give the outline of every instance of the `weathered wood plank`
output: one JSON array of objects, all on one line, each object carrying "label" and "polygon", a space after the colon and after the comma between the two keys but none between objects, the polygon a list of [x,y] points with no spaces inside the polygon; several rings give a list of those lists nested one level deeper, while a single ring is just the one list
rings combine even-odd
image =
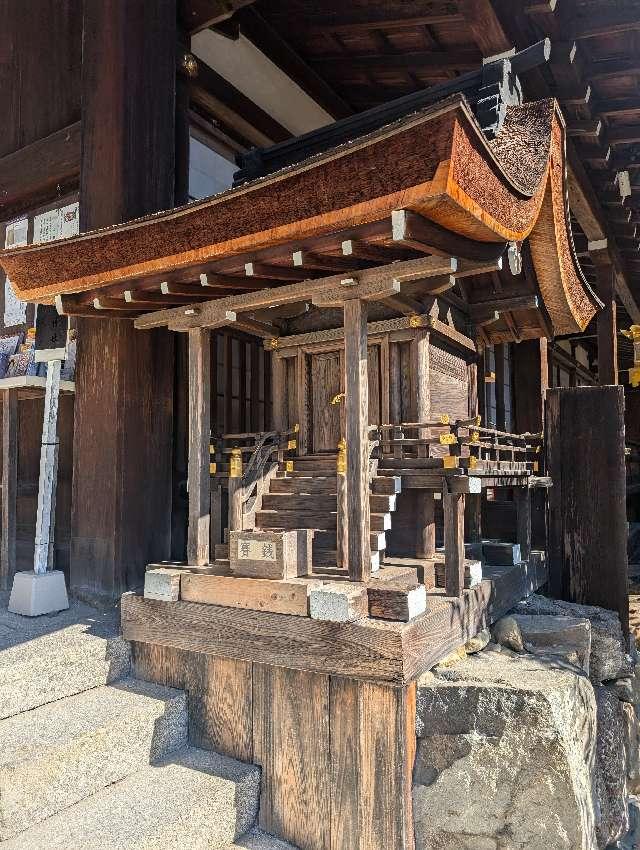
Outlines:
[{"label": "weathered wood plank", "polygon": [[264,665],[253,665],[253,707],[254,759],[262,768],[262,782],[259,823],[263,829],[308,850],[330,850],[330,787],[327,781],[330,767],[329,694],[329,677]]},{"label": "weathered wood plank", "polygon": [[443,493],[444,531],[446,572],[446,590],[448,596],[460,596],[464,587],[465,569],[464,524],[464,514],[465,496],[460,493],[452,493],[446,485]]},{"label": "weathered wood plank", "polygon": [[181,597],[184,601],[212,605],[224,606],[300,616],[308,616],[308,606],[307,589],[305,585],[267,579],[217,576],[213,575],[199,575],[186,572],[181,579]]}]

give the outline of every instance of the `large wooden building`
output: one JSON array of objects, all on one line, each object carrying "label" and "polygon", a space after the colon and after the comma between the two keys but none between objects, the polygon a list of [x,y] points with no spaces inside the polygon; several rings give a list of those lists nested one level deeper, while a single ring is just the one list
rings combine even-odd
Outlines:
[{"label": "large wooden building", "polygon": [[[70,592],[87,599],[122,600],[123,632],[133,643],[137,675],[189,690],[199,744],[262,766],[261,825],[306,850],[412,848],[411,779],[415,679],[450,651],[536,589],[617,610],[627,626],[625,412],[629,460],[640,447],[640,329],[640,204],[637,197],[640,15],[632,3],[477,0],[336,3],[301,0],[37,1],[44,26],[33,29],[33,9],[5,0],[3,17],[10,39],[0,51],[0,100],[7,130],[0,142],[0,220],[4,225],[79,201],[79,235],[5,249],[0,263],[19,299],[56,306],[77,332],[72,487],[67,575]],[[399,801],[383,818],[373,817],[383,788]],[[8,583],[17,564],[4,557],[2,579]],[[341,763],[347,743],[358,757]]]}]

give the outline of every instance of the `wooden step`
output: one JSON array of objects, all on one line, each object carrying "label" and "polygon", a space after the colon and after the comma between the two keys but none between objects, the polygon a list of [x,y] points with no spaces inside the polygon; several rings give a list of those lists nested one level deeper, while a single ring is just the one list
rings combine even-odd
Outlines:
[{"label": "wooden step", "polygon": [[[315,533],[313,544],[314,549],[331,549],[335,550],[337,546],[337,535],[336,531],[320,530]],[[372,531],[370,534],[370,546],[372,551],[384,551],[386,548],[386,535],[384,531]]]},{"label": "wooden step", "polygon": [[[295,510],[262,510],[256,513],[256,527],[262,529],[291,529],[300,528],[335,529],[337,525],[337,518],[336,511],[307,511],[300,509]],[[371,513],[370,520],[370,531],[385,531],[391,529],[391,513]]]},{"label": "wooden step", "polygon": [[302,510],[305,512],[319,512],[317,513],[336,511],[337,499],[336,494],[324,493],[303,494],[299,493],[270,493],[264,495],[262,501],[262,510]]},{"label": "wooden step", "polygon": [[[314,551],[313,558],[313,565],[315,569],[321,568],[325,566],[330,567],[335,567],[337,560],[337,554],[335,549],[319,549]],[[371,571],[377,571],[381,565],[381,553],[374,550],[371,554]]]},{"label": "wooden step", "polygon": [[396,495],[400,493],[402,489],[402,480],[400,476],[386,476],[373,478],[371,485],[372,493],[383,495]]},{"label": "wooden step", "polygon": [[378,513],[394,512],[396,508],[396,501],[397,497],[393,495],[370,494],[369,500],[371,512]]},{"label": "wooden step", "polygon": [[337,491],[337,486],[336,477],[309,477],[273,478],[270,483],[270,493],[332,493],[335,495]]}]

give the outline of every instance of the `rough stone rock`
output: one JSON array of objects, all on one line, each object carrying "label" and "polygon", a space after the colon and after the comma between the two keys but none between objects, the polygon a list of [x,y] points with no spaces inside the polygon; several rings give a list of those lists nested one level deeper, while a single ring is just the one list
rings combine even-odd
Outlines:
[{"label": "rough stone rock", "polygon": [[466,659],[467,655],[464,645],[460,645],[451,653],[440,661],[435,669],[436,670],[449,668],[454,666]]},{"label": "rough stone rock", "polygon": [[625,738],[625,718],[621,702],[606,687],[595,687],[597,712],[596,794],[599,808],[596,819],[596,830],[599,848],[615,842],[627,833],[629,827],[627,805],[627,772]]},{"label": "rough stone rock", "polygon": [[593,688],[585,676],[552,668],[531,655],[509,655],[487,650],[418,683],[417,722],[418,745],[413,790],[417,850],[595,850],[596,811],[593,795],[593,777],[596,754],[596,708]]},{"label": "rough stone rock", "polygon": [[631,676],[618,679],[602,683],[603,685],[621,701],[629,703],[634,703],[634,687]]},{"label": "rough stone rock", "polygon": [[631,704],[626,702],[621,705],[623,716],[625,749],[626,755],[628,788],[631,793],[636,794],[640,789],[640,725],[635,707]]},{"label": "rough stone rock", "polygon": [[546,654],[557,655],[573,664],[577,663],[584,672],[588,674],[591,649],[591,625],[588,619],[565,616],[549,615],[526,615],[514,614],[513,618],[520,628],[526,649],[533,652],[540,650]]},{"label": "rough stone rock", "polygon": [[485,629],[481,631],[464,645],[464,648],[467,654],[473,654],[481,651],[488,645],[491,639],[491,635],[488,629]]},{"label": "rough stone rock", "polygon": [[627,835],[619,842],[618,846],[619,850],[640,850],[640,799],[632,795],[629,800],[628,809],[630,826]]},{"label": "rough stone rock", "polygon": [[631,659],[627,652],[618,615],[614,612],[599,607],[582,605],[551,599],[535,594],[519,603],[514,612],[518,615],[561,615],[588,619],[591,624],[591,650],[589,668],[589,675],[592,681],[598,684],[609,680],[621,678],[631,674],[633,667]]},{"label": "rough stone rock", "polygon": [[493,638],[495,642],[516,652],[522,652],[524,649],[524,643],[522,634],[519,626],[517,622],[513,617],[507,616],[497,621],[493,627]]}]

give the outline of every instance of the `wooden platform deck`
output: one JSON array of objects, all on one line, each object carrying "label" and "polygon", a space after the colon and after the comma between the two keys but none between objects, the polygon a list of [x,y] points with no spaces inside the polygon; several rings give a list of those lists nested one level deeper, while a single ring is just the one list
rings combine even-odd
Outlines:
[{"label": "wooden platform deck", "polygon": [[[392,622],[368,618],[346,623],[325,622],[302,617],[188,602],[163,602],[146,599],[131,592],[122,597],[122,626],[124,639],[226,658],[241,660],[398,686],[407,684],[513,607],[518,601],[539,589],[547,580],[546,563],[535,552],[529,562],[510,567],[485,567],[485,580],[458,598],[447,597],[437,588],[429,591],[427,612],[409,623]],[[398,565],[408,565],[405,558]]]}]

